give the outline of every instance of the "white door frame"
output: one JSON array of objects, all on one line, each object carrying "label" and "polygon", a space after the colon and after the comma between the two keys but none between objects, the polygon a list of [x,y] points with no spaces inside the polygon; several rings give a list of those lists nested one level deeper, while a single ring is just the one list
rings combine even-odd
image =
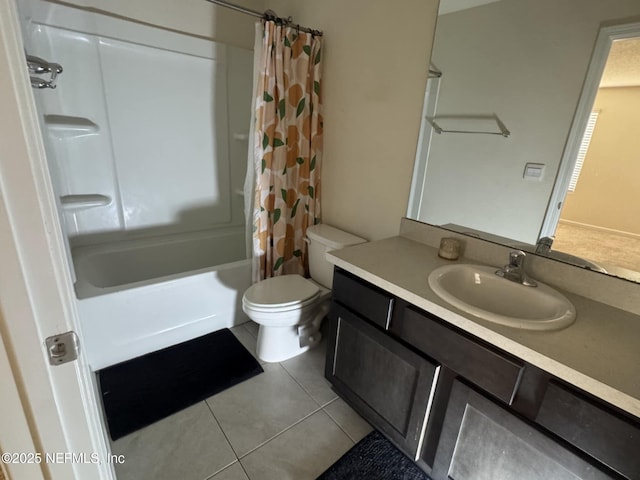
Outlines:
[{"label": "white door frame", "polygon": [[[64,480],[115,479],[113,467],[108,461],[109,448],[99,407],[92,373],[82,355],[75,362],[53,367],[49,366],[44,341],[46,337],[72,330],[78,331],[78,320],[71,277],[64,249],[64,241],[58,218],[33,96],[28,79],[15,0],[0,0],[0,64],[3,70],[0,76],[0,209],[0,357],[0,373],[11,372],[8,382],[9,396],[0,398],[0,448],[5,452],[28,453],[40,452],[43,456],[42,463],[29,465],[6,465],[9,477],[27,479],[24,468],[31,468],[28,478]],[[102,463],[45,462],[46,453],[96,454]],[[22,449],[36,449],[31,452]]]},{"label": "white door frame", "polygon": [[558,224],[579,150],[581,145],[586,127],[589,119],[612,44],[616,40],[631,38],[640,36],[640,23],[630,23],[627,24],[602,27],[598,35],[574,118],[560,164],[554,187],[541,228],[539,238],[550,236],[554,235]]},{"label": "white door frame", "polygon": [[[0,377],[2,384],[2,395],[0,411],[0,450],[4,453],[35,452],[36,450],[27,419],[22,404],[20,396],[5,347],[0,333]],[[27,478],[35,480],[45,480],[39,464],[29,463],[9,463],[0,460],[0,470],[4,471],[16,478]]]}]

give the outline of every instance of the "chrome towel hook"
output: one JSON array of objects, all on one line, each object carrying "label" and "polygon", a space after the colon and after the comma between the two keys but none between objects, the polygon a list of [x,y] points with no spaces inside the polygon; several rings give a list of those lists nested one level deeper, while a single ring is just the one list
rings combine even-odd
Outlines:
[{"label": "chrome towel hook", "polygon": [[[56,63],[52,63],[31,55],[27,55],[26,58],[28,71],[30,75],[31,85],[34,88],[42,89],[43,88],[56,88],[56,78],[63,70],[62,66]],[[34,75],[46,75],[46,73],[50,75],[49,79],[44,79],[33,76]]]}]

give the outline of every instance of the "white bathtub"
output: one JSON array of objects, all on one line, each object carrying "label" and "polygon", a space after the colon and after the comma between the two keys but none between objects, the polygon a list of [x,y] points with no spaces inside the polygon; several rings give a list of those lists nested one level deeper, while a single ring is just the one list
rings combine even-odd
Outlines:
[{"label": "white bathtub", "polygon": [[77,302],[81,328],[81,348],[94,371],[202,335],[248,321],[241,307],[241,297],[251,282],[251,261],[245,259],[244,228],[238,228],[157,238],[153,238],[76,248],[72,252],[76,277]]}]

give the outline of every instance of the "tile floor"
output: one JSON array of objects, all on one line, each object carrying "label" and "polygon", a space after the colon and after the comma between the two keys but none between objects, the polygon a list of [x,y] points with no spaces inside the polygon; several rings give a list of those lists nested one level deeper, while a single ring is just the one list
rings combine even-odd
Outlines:
[{"label": "tile floor", "polygon": [[[116,468],[118,480],[313,480],[373,429],[333,392],[324,376],[325,346],[324,341],[319,347],[295,358],[276,364],[263,364],[264,373],[112,443],[112,453],[125,455],[127,461]],[[237,337],[254,356],[258,326],[252,321],[231,329]]]}]

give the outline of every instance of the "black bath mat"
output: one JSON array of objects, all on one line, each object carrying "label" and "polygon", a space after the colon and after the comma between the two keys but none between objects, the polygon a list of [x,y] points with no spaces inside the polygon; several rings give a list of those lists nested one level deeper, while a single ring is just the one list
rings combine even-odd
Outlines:
[{"label": "black bath mat", "polygon": [[106,417],[111,439],[115,440],[179,411],[262,372],[262,367],[227,328],[201,337],[106,368],[97,372]]},{"label": "black bath mat", "polygon": [[320,476],[317,480],[430,480],[430,478],[399,450],[377,431],[373,431],[358,443]]}]

